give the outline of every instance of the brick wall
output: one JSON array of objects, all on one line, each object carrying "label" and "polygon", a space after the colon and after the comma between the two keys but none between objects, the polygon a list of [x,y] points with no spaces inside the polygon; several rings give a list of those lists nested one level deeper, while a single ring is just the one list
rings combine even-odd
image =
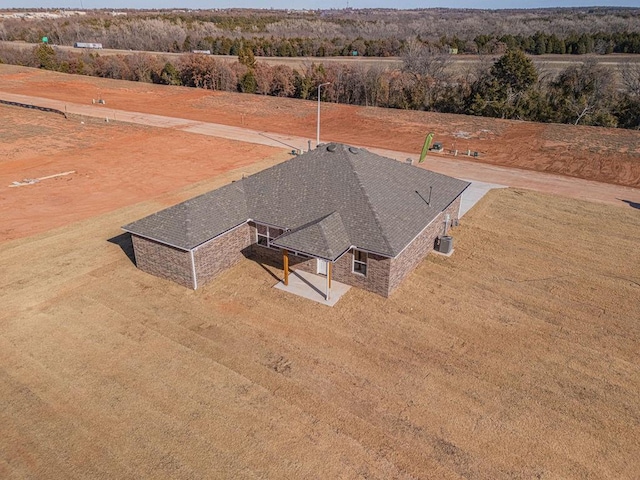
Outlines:
[{"label": "brick wall", "polygon": [[[367,275],[365,276],[352,272],[352,264],[353,254],[350,250],[340,258],[332,267],[332,279],[339,282],[376,293],[383,296],[387,296],[390,259],[385,257],[368,254]],[[283,255],[281,250],[271,249],[254,244],[251,248],[252,256],[256,261],[262,262],[283,270]],[[317,262],[316,258],[299,257],[289,253],[289,264],[290,270],[298,270],[317,274]]]},{"label": "brick wall", "polygon": [[223,271],[235,265],[244,257],[242,252],[252,243],[251,230],[248,224],[244,224],[194,249],[194,258],[198,289]]},{"label": "brick wall", "polygon": [[[459,197],[443,212],[397,257],[392,259],[374,254],[368,254],[366,276],[352,272],[353,252],[349,251],[333,264],[332,277],[336,281],[388,297],[433,248],[436,237],[442,234],[445,214],[449,214],[452,221],[458,219],[461,198]],[[282,250],[266,248],[256,244],[256,227],[251,221],[193,250],[198,286],[202,286],[223,271],[231,267],[241,260],[245,254],[249,254],[258,261],[266,263],[278,268],[283,269]],[[189,288],[193,288],[192,268],[190,253],[133,235],[132,236],[137,266],[142,270],[157,276],[171,280]],[[289,254],[289,265],[292,270],[300,270],[316,274],[317,269],[316,259]]]},{"label": "brick wall", "polygon": [[366,276],[352,272],[353,251],[351,250],[338,259],[333,266],[333,278],[337,281],[387,297],[389,288],[389,275],[391,258],[389,258],[369,253],[367,256],[367,272]]},{"label": "brick wall", "polygon": [[391,265],[389,279],[389,288],[386,296],[390,295],[401,283],[409,273],[413,271],[429,252],[434,248],[435,240],[437,237],[443,234],[445,214],[449,214],[451,221],[458,219],[461,197],[458,197],[455,201],[434,219],[404,251],[395,258],[391,260]]},{"label": "brick wall", "polygon": [[190,253],[150,240],[132,234],[132,239],[137,267],[146,272],[156,276],[170,280],[189,288],[193,288],[193,283]]}]

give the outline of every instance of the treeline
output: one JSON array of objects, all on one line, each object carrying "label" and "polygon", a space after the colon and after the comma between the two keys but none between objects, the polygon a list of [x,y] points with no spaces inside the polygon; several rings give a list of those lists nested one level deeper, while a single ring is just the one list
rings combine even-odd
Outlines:
[{"label": "treeline", "polygon": [[485,34],[474,37],[473,43],[463,41],[457,37],[449,38],[444,36],[439,45],[445,45],[457,48],[460,53],[500,54],[509,49],[517,49],[532,55],[557,54],[568,54],[581,55],[585,54],[640,53],[640,32],[631,32],[609,33],[598,32],[589,34],[585,33],[580,34],[572,33],[565,35],[547,34],[540,32],[528,36],[506,34],[499,37]]},{"label": "treeline", "polygon": [[348,56],[352,55],[374,57],[385,57],[401,55],[406,42],[393,38],[369,40],[358,38],[350,40],[343,38],[322,39],[314,38],[277,38],[273,37],[263,38],[240,38],[232,39],[227,37],[205,38],[199,41],[195,47],[190,37],[187,36],[182,46],[175,45],[176,51],[181,52],[189,52],[194,49],[203,50],[210,50],[213,55],[237,55],[242,48],[249,48],[255,56],[280,57],[321,57]]},{"label": "treeline", "polygon": [[106,48],[141,50],[160,52],[189,52],[193,50],[210,50],[213,54],[234,55],[244,46],[250,48],[255,56],[289,57],[294,56],[323,57],[353,55],[374,57],[401,56],[408,41],[415,40],[434,50],[447,52],[452,49],[469,54],[502,54],[508,49],[520,49],[530,54],[575,54],[640,53],[640,8],[576,8],[572,9],[511,10],[503,11],[439,9],[415,10],[328,10],[323,11],[231,10],[175,12],[163,11],[127,11],[125,16],[113,16],[104,11],[90,11],[84,16],[38,19],[4,19],[0,25],[0,40],[37,42],[45,35],[52,44],[72,45],[76,42],[100,42]]},{"label": "treeline", "polygon": [[[329,39],[309,38],[242,37],[234,39],[222,36],[214,37],[207,36],[196,41],[188,34],[180,45],[175,40],[169,52],[190,52],[194,50],[208,50],[215,55],[237,55],[242,48],[249,48],[255,56],[280,57],[318,57],[351,56],[381,57],[402,56],[408,41],[395,38],[371,39],[358,38],[352,39],[337,37]],[[453,51],[462,54],[502,54],[508,49],[517,49],[533,55],[556,54],[602,54],[621,53],[640,54],[640,32],[608,34],[601,33],[559,36],[537,32],[529,37],[505,35],[498,38],[490,35],[479,35],[471,41],[466,41],[455,36],[451,37],[444,36],[435,42],[416,38],[424,46],[433,50],[447,53]]]},{"label": "treeline", "polygon": [[630,63],[622,67],[619,80],[615,72],[591,59],[571,66],[552,77],[541,74],[530,59],[521,50],[509,50],[495,62],[487,61],[461,74],[455,74],[449,56],[433,54],[431,50],[416,41],[409,44],[404,56],[404,68],[395,70],[378,67],[368,68],[358,64],[311,63],[301,69],[292,69],[285,65],[270,66],[259,62],[249,48],[240,49],[237,61],[224,61],[205,55],[187,54],[172,63],[161,56],[145,54],[102,56],[96,53],[60,51],[43,44],[31,51],[0,47],[0,62],[22,65],[70,73],[137,81],[304,99],[316,99],[318,84],[330,82],[322,91],[322,100],[347,104],[465,114],[523,120],[640,129],[640,64]]}]

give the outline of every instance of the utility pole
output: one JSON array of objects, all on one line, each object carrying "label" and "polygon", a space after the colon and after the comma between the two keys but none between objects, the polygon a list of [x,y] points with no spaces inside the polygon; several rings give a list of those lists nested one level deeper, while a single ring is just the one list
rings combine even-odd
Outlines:
[{"label": "utility pole", "polygon": [[321,87],[326,86],[331,84],[331,82],[327,82],[318,85],[318,95],[317,116],[317,131],[316,148],[317,148],[320,142],[320,106],[321,98],[320,94],[321,90]]}]

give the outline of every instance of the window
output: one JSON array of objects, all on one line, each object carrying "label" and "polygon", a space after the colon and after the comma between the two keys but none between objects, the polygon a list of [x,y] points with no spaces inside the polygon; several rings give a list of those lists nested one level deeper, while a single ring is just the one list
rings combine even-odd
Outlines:
[{"label": "window", "polygon": [[354,249],[353,254],[353,267],[352,269],[353,273],[362,274],[360,275],[366,276],[367,272],[367,253],[359,250]]},{"label": "window", "polygon": [[257,244],[263,246],[270,248],[275,248],[271,246],[271,241],[283,234],[283,230],[278,228],[270,227],[260,224],[256,224]]},{"label": "window", "polygon": [[257,229],[257,243],[260,245],[267,247],[269,242],[267,241],[269,240],[268,235],[268,227],[258,224],[256,225]]}]

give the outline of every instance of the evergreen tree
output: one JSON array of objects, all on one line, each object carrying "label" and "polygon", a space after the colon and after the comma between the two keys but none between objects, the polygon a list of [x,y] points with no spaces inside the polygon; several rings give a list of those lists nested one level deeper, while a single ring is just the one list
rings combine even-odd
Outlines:
[{"label": "evergreen tree", "polygon": [[249,69],[241,78],[239,83],[238,90],[243,93],[256,93],[257,87],[257,81],[253,69]]},{"label": "evergreen tree", "polygon": [[243,47],[239,50],[238,55],[238,62],[243,65],[250,69],[256,68],[255,67],[256,62],[254,54],[252,50],[249,46],[243,45]]},{"label": "evergreen tree", "polygon": [[157,79],[154,77],[154,83],[158,83],[166,85],[182,85],[180,74],[171,62],[167,62],[164,66],[159,75]]},{"label": "evergreen tree", "polygon": [[34,49],[34,55],[38,63],[38,68],[49,70],[56,70],[58,61],[55,50],[50,46],[44,43],[43,43]]},{"label": "evergreen tree", "polygon": [[537,71],[532,61],[520,50],[508,50],[503,56],[498,59],[492,67],[488,75],[482,77],[473,84],[469,96],[468,107],[471,114],[505,118],[526,118],[526,110],[524,100],[537,82],[538,78]]},{"label": "evergreen tree", "polygon": [[518,93],[526,90],[536,83],[538,76],[535,66],[531,60],[520,50],[508,50],[504,55],[497,60],[491,70],[491,74],[501,85],[514,92]]}]

